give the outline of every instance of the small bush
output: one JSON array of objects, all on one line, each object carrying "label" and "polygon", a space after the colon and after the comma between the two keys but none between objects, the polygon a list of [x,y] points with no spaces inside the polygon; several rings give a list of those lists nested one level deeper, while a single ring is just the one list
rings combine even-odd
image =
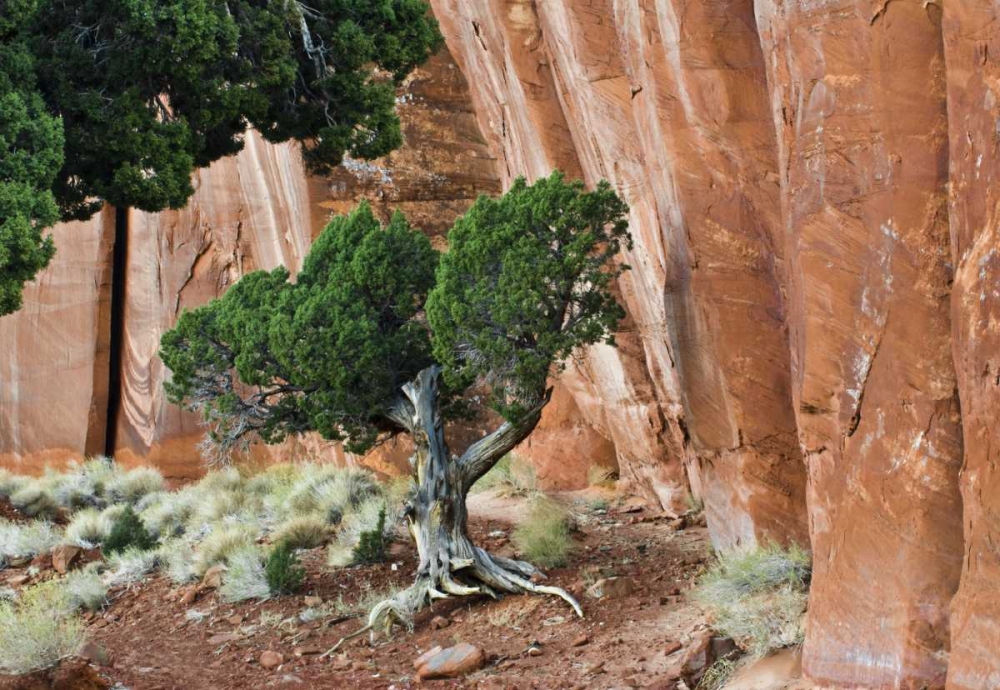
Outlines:
[{"label": "small bush", "polygon": [[107,560],[108,565],[111,569],[106,581],[109,586],[130,585],[143,579],[159,563],[159,557],[157,551],[144,550],[134,546],[130,546],[123,550],[110,555]]},{"label": "small bush", "polygon": [[385,533],[385,521],[386,513],[384,505],[379,512],[377,524],[373,529],[362,532],[358,542],[353,551],[353,562],[362,564],[379,563],[386,561],[387,556],[388,540]]},{"label": "small bush", "polygon": [[15,492],[10,497],[11,504],[21,512],[29,517],[44,518],[54,517],[58,512],[59,506],[45,490],[41,483],[37,481],[30,481]]},{"label": "small bush", "polygon": [[745,551],[737,551],[723,556],[700,580],[695,593],[696,600],[705,607],[718,631],[734,639],[740,647],[752,655],[761,656],[780,648],[801,644],[804,634],[803,628],[811,566],[809,553],[794,545],[787,549],[772,545]]},{"label": "small bush", "polygon": [[157,552],[161,565],[170,579],[176,584],[185,584],[196,579],[197,575],[194,563],[195,559],[195,552],[191,544],[183,539],[171,539],[161,544]]},{"label": "small bush", "polygon": [[565,564],[574,547],[571,535],[571,522],[569,513],[556,502],[546,497],[538,497],[532,501],[528,514],[524,520],[516,527],[513,533],[514,544],[527,560],[542,567],[557,567]]},{"label": "small bush", "polygon": [[81,620],[72,613],[75,607],[71,595],[55,581],[31,587],[16,601],[0,601],[0,671],[11,674],[23,674],[39,669],[51,667],[78,650],[84,639],[84,630]]},{"label": "small bush", "polygon": [[255,547],[247,547],[232,554],[228,562],[227,569],[223,574],[220,595],[224,601],[231,603],[252,599],[267,599],[271,594],[270,586],[260,551]]},{"label": "small bush", "polygon": [[281,542],[272,549],[265,566],[265,573],[270,593],[274,595],[290,594],[296,591],[302,585],[305,575],[304,569],[300,566],[298,558],[293,547],[287,543]]},{"label": "small bush", "polygon": [[97,508],[86,508],[74,514],[65,532],[66,542],[85,548],[90,548],[103,542],[109,535],[113,525]]},{"label": "small bush", "polygon": [[527,462],[508,454],[504,457],[476,482],[472,489],[473,493],[494,490],[501,496],[514,497],[523,497],[535,495],[539,492],[535,468]]},{"label": "small bush", "polygon": [[197,546],[193,566],[194,573],[198,576],[202,575],[211,567],[218,564],[227,564],[232,555],[245,548],[254,544],[257,536],[256,530],[249,525],[222,525],[217,527]]},{"label": "small bush", "polygon": [[16,523],[0,518],[0,568],[7,561],[17,558],[31,557],[48,551],[61,542],[63,537],[59,529],[50,523],[43,521],[32,521],[24,523]]},{"label": "small bush", "polygon": [[317,516],[304,516],[293,518],[279,527],[274,538],[275,543],[285,541],[295,549],[311,549],[320,546],[327,541],[330,535],[330,527],[326,521]]},{"label": "small bush", "polygon": [[74,571],[68,574],[63,580],[63,584],[74,608],[80,608],[92,611],[96,611],[104,607],[107,603],[107,586],[95,569],[87,568],[87,569]]},{"label": "small bush", "polygon": [[165,487],[163,478],[159,471],[150,467],[141,467],[110,477],[107,483],[106,490],[110,499],[116,502],[123,502],[134,504],[147,495],[156,492],[163,491]]},{"label": "small bush", "polygon": [[0,497],[8,498],[26,485],[30,480],[29,478],[15,474],[5,469],[0,469]]},{"label": "small bush", "polygon": [[142,551],[154,548],[157,543],[156,537],[148,532],[137,515],[130,506],[126,506],[119,517],[115,521],[107,537],[103,542],[102,549],[106,554],[112,554],[119,553],[131,548]]}]

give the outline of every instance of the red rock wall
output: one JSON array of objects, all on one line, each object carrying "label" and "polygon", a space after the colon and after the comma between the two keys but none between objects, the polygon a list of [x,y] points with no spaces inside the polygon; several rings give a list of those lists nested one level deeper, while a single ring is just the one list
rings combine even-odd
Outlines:
[{"label": "red rock wall", "polygon": [[952,345],[961,402],[965,460],[960,483],[963,499],[964,556],[959,590],[951,605],[951,649],[947,687],[964,690],[1000,687],[1000,554],[996,548],[1000,535],[1000,425],[996,424],[1000,401],[1000,199],[994,184],[1000,183],[1000,164],[997,157],[1000,132],[1000,30],[997,4],[981,0],[944,4],[943,27],[946,65],[949,129],[951,260],[956,269],[952,295]]}]

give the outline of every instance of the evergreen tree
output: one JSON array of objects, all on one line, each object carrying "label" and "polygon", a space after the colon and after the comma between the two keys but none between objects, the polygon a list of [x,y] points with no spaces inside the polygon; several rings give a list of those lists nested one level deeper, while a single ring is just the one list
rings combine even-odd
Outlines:
[{"label": "evergreen tree", "polygon": [[424,0],[280,0],[0,0],[0,140],[0,154],[16,151],[38,161],[35,171],[0,165],[0,184],[20,186],[0,195],[0,267],[13,266],[2,273],[0,314],[16,309],[21,285],[48,262],[53,250],[41,232],[54,222],[53,199],[62,219],[86,219],[105,203],[149,211],[182,207],[193,192],[192,171],[242,149],[244,133],[251,125],[271,142],[299,141],[309,170],[322,174],[340,163],[345,155],[374,159],[401,145],[400,123],[395,111],[395,86],[438,47],[441,38]]},{"label": "evergreen tree", "polygon": [[[532,432],[551,393],[546,381],[577,348],[602,341],[613,344],[613,332],[624,312],[612,293],[613,282],[626,267],[615,261],[623,246],[629,245],[625,205],[604,181],[592,193],[556,174],[530,185],[519,179],[502,199],[480,198],[449,232],[449,251],[439,257],[426,238],[397,213],[383,229],[367,205],[331,222],[318,238],[294,284],[285,269],[249,274],[219,299],[183,315],[162,340],[161,356],[174,375],[167,388],[170,399],[201,411],[212,428],[211,437],[224,454],[251,437],[274,443],[291,434],[314,430],[359,452],[368,448],[383,434],[408,433],[414,440],[413,473],[418,489],[404,511],[421,559],[414,586],[373,608],[368,625],[409,617],[433,598],[479,593],[538,591],[563,597],[579,612],[579,605],[563,590],[534,583],[535,568],[528,563],[495,557],[473,546],[467,534],[466,496],[473,483]],[[452,398],[476,382],[490,386],[489,402],[506,420],[456,458],[449,453],[442,425]]]}]

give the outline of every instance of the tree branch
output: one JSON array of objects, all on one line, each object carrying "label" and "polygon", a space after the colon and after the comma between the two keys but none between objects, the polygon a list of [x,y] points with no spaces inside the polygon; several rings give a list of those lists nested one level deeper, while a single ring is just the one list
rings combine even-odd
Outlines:
[{"label": "tree branch", "polygon": [[487,472],[505,455],[531,434],[539,422],[543,407],[551,400],[552,388],[548,388],[537,405],[520,419],[515,422],[505,422],[495,431],[470,446],[457,461],[462,484],[462,493],[467,492],[477,480]]}]

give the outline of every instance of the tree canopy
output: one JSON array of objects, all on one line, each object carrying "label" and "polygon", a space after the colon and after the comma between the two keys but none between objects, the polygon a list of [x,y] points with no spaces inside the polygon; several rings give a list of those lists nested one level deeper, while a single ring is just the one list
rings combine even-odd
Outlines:
[{"label": "tree canopy", "polygon": [[185,314],[162,339],[161,356],[174,375],[167,388],[170,399],[202,411],[213,429],[213,438],[226,451],[253,432],[272,443],[292,433],[316,429],[326,438],[347,441],[350,450],[365,451],[382,432],[407,429],[396,414],[404,386],[430,365],[440,365],[452,393],[478,382],[490,386],[492,407],[512,421],[543,404],[547,377],[575,348],[601,341],[613,342],[613,331],[624,313],[611,291],[612,282],[626,267],[614,259],[629,242],[625,205],[604,181],[592,192],[556,173],[530,186],[521,179],[500,199],[480,198],[449,232],[449,251],[439,257],[426,238],[397,213],[384,229],[365,203],[347,217],[334,218],[315,242],[295,283],[285,269],[248,274],[219,299]]},{"label": "tree canopy", "polygon": [[425,0],[316,0],[307,4],[292,0],[0,0],[0,155],[16,151],[37,162],[32,170],[16,162],[0,167],[0,315],[18,307],[20,286],[47,263],[53,252],[42,231],[57,219],[86,219],[104,203],[150,211],[182,207],[193,192],[192,171],[242,149],[244,132],[252,126],[271,142],[299,140],[308,169],[323,174],[345,157],[376,158],[397,148],[402,140],[395,104],[395,85],[439,46],[440,36]]}]

